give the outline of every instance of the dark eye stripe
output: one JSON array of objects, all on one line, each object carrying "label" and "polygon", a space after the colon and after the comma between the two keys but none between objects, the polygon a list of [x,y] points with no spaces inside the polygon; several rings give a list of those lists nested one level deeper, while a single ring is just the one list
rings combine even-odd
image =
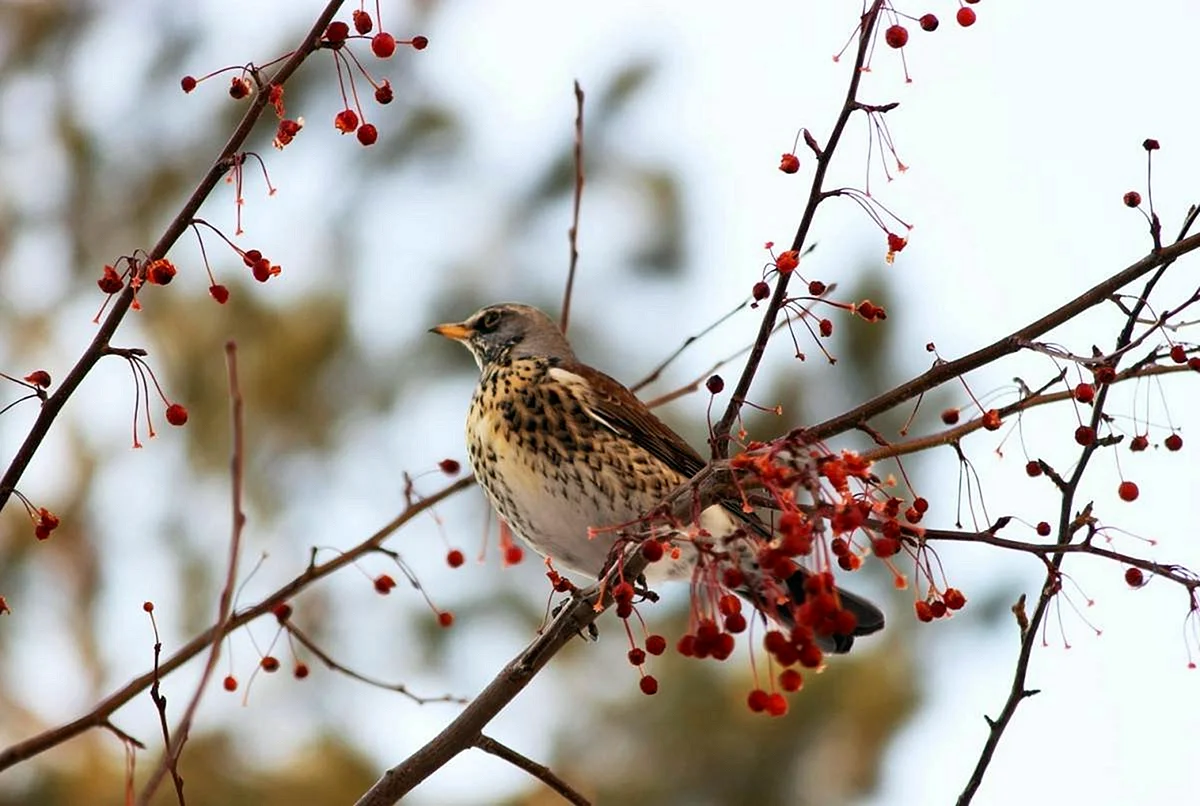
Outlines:
[{"label": "dark eye stripe", "polygon": [[497,329],[501,319],[501,313],[497,311],[490,311],[481,318],[476,329],[482,333],[489,333]]}]

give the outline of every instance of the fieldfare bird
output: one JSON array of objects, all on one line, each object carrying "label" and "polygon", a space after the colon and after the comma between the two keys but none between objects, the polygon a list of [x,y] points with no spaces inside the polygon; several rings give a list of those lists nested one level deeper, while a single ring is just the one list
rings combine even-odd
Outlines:
[{"label": "fieldfare bird", "polygon": [[[656,508],[674,489],[697,474],[707,463],[677,434],[655,416],[630,390],[609,376],[578,361],[564,333],[548,315],[528,305],[506,303],[485,307],[463,322],[439,325],[431,331],[461,343],[472,353],[482,373],[465,422],[468,459],[476,479],[498,515],[518,537],[559,568],[596,578],[604,569],[621,528],[633,524]],[[699,516],[700,535],[737,562],[750,580],[760,575],[752,548],[768,544],[773,537],[763,521],[744,511],[739,500],[710,505]],[[826,651],[848,652],[855,636],[876,632],[885,624],[882,612],[867,600],[846,591],[836,591],[842,609],[853,613],[853,629],[847,634],[817,636]],[[682,548],[648,567],[647,579],[690,578],[699,554],[691,539],[675,529],[673,544]],[[777,588],[796,605],[804,603],[807,572],[799,569]],[[789,623],[789,609],[765,604],[750,588],[739,590],[773,620]]]}]

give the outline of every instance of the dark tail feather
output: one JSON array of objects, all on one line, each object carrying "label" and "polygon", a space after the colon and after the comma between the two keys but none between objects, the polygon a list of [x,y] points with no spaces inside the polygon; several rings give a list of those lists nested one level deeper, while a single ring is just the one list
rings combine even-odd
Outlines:
[{"label": "dark tail feather", "polygon": [[[818,643],[824,651],[842,655],[849,651],[853,645],[855,637],[873,634],[885,626],[884,614],[878,607],[866,599],[839,587],[838,594],[842,607],[855,615],[857,624],[851,635],[836,634],[827,636],[818,636]],[[809,575],[808,571],[800,570],[787,579],[788,591],[797,603],[803,602],[806,596],[805,581]]]}]

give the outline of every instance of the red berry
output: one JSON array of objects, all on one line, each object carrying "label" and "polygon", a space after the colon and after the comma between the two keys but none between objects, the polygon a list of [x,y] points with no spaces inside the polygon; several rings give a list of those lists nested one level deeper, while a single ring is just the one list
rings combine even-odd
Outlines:
[{"label": "red berry", "polygon": [[754,300],[759,301],[766,299],[770,294],[770,287],[766,282],[760,281],[753,286],[752,293]]},{"label": "red berry", "polygon": [[273,656],[268,655],[261,658],[260,665],[264,672],[269,673],[274,673],[279,669],[280,665],[278,659]]},{"label": "red berry", "polygon": [[920,600],[915,603],[914,607],[917,618],[921,621],[927,623],[933,620],[934,617],[932,607],[928,601]]},{"label": "red berry", "polygon": [[1086,425],[1081,425],[1074,431],[1074,438],[1077,444],[1086,447],[1094,443],[1096,438],[1096,433],[1094,429]]},{"label": "red berry", "polygon": [[782,694],[777,691],[769,695],[766,706],[767,712],[772,716],[777,717],[785,715],[788,710],[788,703]]},{"label": "red berry", "polygon": [[510,545],[505,549],[503,562],[506,566],[518,564],[523,560],[523,550],[520,546],[514,545]]},{"label": "red berry", "polygon": [[1148,446],[1148,437],[1145,435],[1135,435],[1130,442],[1130,450],[1134,452],[1140,452],[1146,450]]},{"label": "red berry", "polygon": [[395,580],[390,575],[382,574],[374,579],[373,584],[376,591],[382,595],[387,595],[396,584]]},{"label": "red berry", "polygon": [[920,17],[919,23],[923,30],[930,32],[935,31],[939,25],[939,20],[933,13],[927,13]]},{"label": "red berry", "polygon": [[1148,151],[1158,150],[1160,147],[1159,141],[1153,138],[1149,138],[1143,141],[1143,148]]},{"label": "red berry", "polygon": [[25,381],[33,385],[44,389],[49,387],[52,383],[51,377],[47,371],[38,369],[23,377]]},{"label": "red berry", "polygon": [[933,618],[938,619],[944,617],[948,609],[944,601],[940,600],[935,600],[930,603],[930,607]]},{"label": "red berry", "polygon": [[1074,399],[1080,403],[1089,404],[1093,402],[1095,395],[1095,388],[1092,384],[1086,383],[1079,383],[1073,391]]},{"label": "red berry", "polygon": [[186,75],[181,80],[181,88],[186,94],[191,92],[197,87],[197,81],[192,75]]},{"label": "red berry", "polygon": [[794,692],[799,690],[802,686],[803,682],[803,678],[800,672],[794,669],[784,669],[779,676],[779,681],[780,687],[789,692]]},{"label": "red berry", "polygon": [[448,458],[440,461],[438,464],[440,470],[447,475],[451,476],[459,474],[460,469],[460,463],[456,460]]},{"label": "red berry", "polygon": [[384,59],[389,58],[394,54],[396,47],[396,40],[392,34],[384,32],[380,32],[373,37],[371,43],[372,52],[379,58]]},{"label": "red berry", "polygon": [[1126,582],[1130,587],[1137,588],[1143,586],[1145,583],[1144,575],[1141,569],[1135,567],[1131,567],[1125,570],[1124,577]]},{"label": "red berry", "polygon": [[174,403],[167,407],[165,416],[169,424],[176,426],[181,426],[187,423],[188,417],[187,409],[182,404]]},{"label": "red berry", "polygon": [[451,549],[447,555],[447,563],[452,568],[457,568],[463,565],[465,559],[462,551],[458,549]]},{"label": "red berry", "polygon": [[384,79],[375,90],[375,100],[382,105],[390,104],[394,98],[394,93],[389,81]]},{"label": "red berry", "polygon": [[761,689],[754,689],[749,694],[747,698],[747,705],[752,712],[759,713],[763,712],[767,707],[769,696],[767,692]]},{"label": "red berry", "polygon": [[1200,356],[1194,356],[1188,359],[1187,364],[1188,368],[1194,371],[1200,371]]},{"label": "red berry", "polygon": [[251,86],[248,80],[242,77],[232,77],[229,93],[233,99],[238,100],[245,98],[250,94]]},{"label": "red berry", "polygon": [[359,9],[352,12],[352,19],[356,32],[361,35],[365,35],[371,31],[373,27],[373,22],[370,14],[363,10]]},{"label": "red berry", "polygon": [[646,652],[640,648],[634,647],[627,652],[627,657],[631,665],[640,666],[644,664],[646,659]]},{"label": "red berry", "polygon": [[340,46],[346,39],[349,35],[349,26],[344,21],[334,21],[329,24],[325,32],[325,39],[332,44]]},{"label": "red berry", "polygon": [[304,662],[297,662],[294,668],[293,672],[295,679],[305,679],[309,674],[309,668]]},{"label": "red berry", "polygon": [[1164,445],[1170,452],[1179,451],[1183,445],[1182,437],[1178,433],[1173,433],[1164,440]]},{"label": "red berry", "polygon": [[951,610],[959,610],[966,605],[966,597],[960,590],[951,587],[946,589],[943,594],[943,600],[947,608]]},{"label": "red berry", "polygon": [[724,627],[728,634],[737,634],[745,631],[747,627],[747,621],[745,617],[742,613],[733,613],[726,616],[724,622]]},{"label": "red berry", "polygon": [[807,668],[816,668],[820,667],[823,661],[823,651],[814,643],[810,643],[801,648],[799,655],[799,661],[801,665]]},{"label": "red berry", "polygon": [[976,14],[972,9],[965,7],[960,7],[956,14],[956,19],[959,25],[963,27],[968,27],[972,25],[976,22]]},{"label": "red berry", "polygon": [[665,551],[661,541],[655,539],[651,539],[642,543],[641,548],[642,555],[650,562],[656,562],[663,557]]},{"label": "red berry", "polygon": [[1181,345],[1177,344],[1172,346],[1170,352],[1170,356],[1173,362],[1179,364],[1186,363],[1188,359],[1186,349]]},{"label": "red berry", "polygon": [[646,650],[649,654],[657,656],[662,655],[666,648],[666,641],[663,636],[656,634],[650,634],[645,641],[645,646]]},{"label": "red berry", "polygon": [[417,35],[410,40],[411,46],[416,50],[423,50],[427,47],[429,42],[428,38],[422,35]]},{"label": "red berry", "polygon": [[277,604],[272,608],[272,612],[280,623],[286,622],[291,616],[293,611],[291,606],[287,602],[282,602]]},{"label": "red berry", "polygon": [[236,691],[238,684],[237,679],[231,675],[227,675],[223,680],[223,687],[225,691],[231,692]]},{"label": "red berry", "polygon": [[711,375],[706,382],[706,389],[713,395],[719,394],[724,389],[724,380],[718,375]]},{"label": "red berry", "polygon": [[1118,490],[1118,494],[1121,499],[1127,502],[1131,502],[1137,499],[1139,495],[1139,489],[1136,483],[1127,480],[1120,483]]},{"label": "red berry", "polygon": [[154,605],[152,601],[147,601],[143,603],[143,608],[144,612],[151,613],[154,609]]},{"label": "red berry", "polygon": [[833,333],[833,324],[831,320],[827,319],[821,319],[819,323],[819,331],[821,336],[828,338]]},{"label": "red berry", "polygon": [[146,280],[152,284],[165,286],[171,282],[175,275],[177,270],[170,261],[164,259],[161,259],[150,262],[146,269]]},{"label": "red berry", "polygon": [[1040,463],[1034,460],[1027,462],[1025,469],[1028,477],[1036,477],[1042,475],[1042,469]]},{"label": "red berry", "polygon": [[1141,197],[1139,192],[1135,191],[1129,191],[1123,195],[1123,201],[1126,206],[1132,208],[1136,208],[1140,206],[1141,202]]},{"label": "red berry", "polygon": [[658,681],[652,675],[645,675],[640,679],[639,686],[642,693],[649,695],[653,695],[657,693],[658,689]]},{"label": "red berry", "polygon": [[799,170],[800,164],[798,157],[792,153],[786,153],[782,155],[779,170],[787,174],[794,174]]},{"label": "red berry", "polygon": [[797,251],[793,250],[789,250],[780,254],[776,260],[776,267],[781,274],[787,274],[794,270],[798,265],[799,256]]},{"label": "red berry", "polygon": [[895,49],[902,48],[908,41],[908,30],[899,24],[894,24],[887,29],[885,33],[885,40],[888,45]]},{"label": "red berry", "polygon": [[945,425],[955,425],[959,420],[960,414],[959,409],[955,408],[945,409],[941,414],[941,419]]},{"label": "red berry", "polygon": [[227,287],[221,284],[215,284],[209,287],[209,294],[220,304],[225,304],[229,298],[229,291]]},{"label": "red berry", "polygon": [[118,292],[123,288],[124,284],[122,277],[116,271],[113,267],[105,264],[102,278],[97,283],[100,289],[107,294],[113,294]]},{"label": "red berry", "polygon": [[341,111],[335,115],[335,127],[344,134],[355,131],[359,125],[359,120],[355,111],[348,108]]},{"label": "red berry", "polygon": [[913,500],[913,508],[916,509],[919,513],[923,514],[927,512],[929,508],[929,504],[926,498],[918,496]]},{"label": "red berry", "polygon": [[984,429],[991,431],[998,430],[1002,424],[1002,420],[998,409],[990,409],[984,413],[982,420],[982,425]]},{"label": "red berry", "polygon": [[376,127],[372,124],[367,123],[358,128],[356,135],[360,143],[364,146],[372,146],[377,140],[378,133]]},{"label": "red berry", "polygon": [[1045,537],[1051,535],[1051,527],[1049,523],[1045,521],[1037,523],[1036,531],[1039,536]]},{"label": "red berry", "polygon": [[454,622],[454,616],[452,612],[448,611],[443,611],[438,613],[438,622],[441,627],[448,628],[452,626]]}]

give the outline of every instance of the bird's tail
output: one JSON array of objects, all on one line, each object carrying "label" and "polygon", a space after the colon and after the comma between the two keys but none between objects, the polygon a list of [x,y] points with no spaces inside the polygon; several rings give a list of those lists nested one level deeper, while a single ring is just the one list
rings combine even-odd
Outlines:
[{"label": "bird's tail", "polygon": [[[884,614],[876,605],[863,597],[841,588],[834,588],[834,596],[842,610],[853,614],[855,623],[853,629],[846,632],[833,631],[827,634],[817,631],[816,637],[818,645],[825,651],[837,654],[843,654],[849,651],[853,645],[856,636],[870,635],[882,629],[885,625]],[[800,569],[785,581],[794,605],[802,607],[813,598],[809,580],[812,575],[808,571]],[[780,608],[779,615],[783,621],[791,621],[792,608]]]}]

